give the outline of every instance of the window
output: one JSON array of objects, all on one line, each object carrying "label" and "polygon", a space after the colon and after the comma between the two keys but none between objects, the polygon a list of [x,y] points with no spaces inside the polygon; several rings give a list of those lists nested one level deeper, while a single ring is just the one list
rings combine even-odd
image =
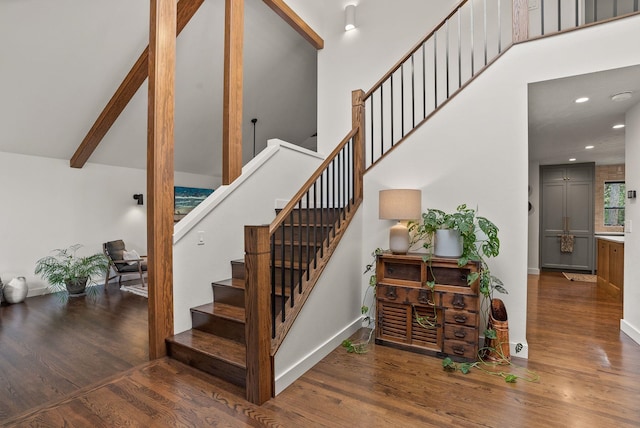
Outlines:
[{"label": "window", "polygon": [[625,181],[610,181],[604,183],[604,226],[624,226],[625,210],[624,206],[625,200]]}]

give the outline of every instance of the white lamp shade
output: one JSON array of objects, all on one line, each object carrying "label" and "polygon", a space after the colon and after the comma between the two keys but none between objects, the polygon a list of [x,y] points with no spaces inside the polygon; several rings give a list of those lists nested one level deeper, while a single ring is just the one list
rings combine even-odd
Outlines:
[{"label": "white lamp shade", "polygon": [[412,220],[419,219],[421,215],[421,190],[411,189],[389,189],[379,191],[379,219],[402,220]]}]

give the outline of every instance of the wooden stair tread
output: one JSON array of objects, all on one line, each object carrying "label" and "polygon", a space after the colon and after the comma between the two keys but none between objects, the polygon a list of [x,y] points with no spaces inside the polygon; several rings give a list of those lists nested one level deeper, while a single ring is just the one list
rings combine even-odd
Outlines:
[{"label": "wooden stair tread", "polygon": [[233,278],[229,278],[227,279],[215,281],[212,282],[212,286],[217,286],[235,288],[244,290],[245,281],[243,279]]},{"label": "wooden stair tread", "polygon": [[191,310],[217,316],[217,317],[229,319],[240,322],[245,323],[245,308],[224,303],[214,302],[209,303],[192,308]]},{"label": "wooden stair tread", "polygon": [[225,362],[246,370],[246,347],[241,343],[198,330],[189,330],[170,337],[168,341],[190,348],[208,356]]}]

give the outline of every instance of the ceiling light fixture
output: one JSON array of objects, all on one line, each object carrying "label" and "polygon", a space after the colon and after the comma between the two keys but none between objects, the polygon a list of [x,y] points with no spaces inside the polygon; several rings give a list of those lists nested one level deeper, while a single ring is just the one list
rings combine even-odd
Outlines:
[{"label": "ceiling light fixture", "polygon": [[571,162],[575,162],[576,160],[576,158],[570,158],[569,161]]},{"label": "ceiling light fixture", "polygon": [[584,149],[589,150],[594,148],[594,147],[593,145],[589,145],[584,147],[586,148]]},{"label": "ceiling light fixture", "polygon": [[610,97],[612,101],[617,102],[624,101],[630,99],[632,96],[632,91],[625,91],[613,95]]},{"label": "ceiling light fixture", "polygon": [[589,98],[587,97],[580,97],[575,100],[575,103],[583,103],[589,101]]},{"label": "ceiling light fixture", "polygon": [[613,129],[620,129],[625,127],[625,124],[617,124],[612,126]]}]

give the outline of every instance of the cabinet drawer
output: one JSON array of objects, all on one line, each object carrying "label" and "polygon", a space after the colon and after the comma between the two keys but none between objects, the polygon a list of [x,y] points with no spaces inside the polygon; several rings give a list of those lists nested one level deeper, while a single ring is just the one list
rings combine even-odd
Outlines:
[{"label": "cabinet drawer", "polygon": [[462,310],[478,311],[478,297],[473,295],[468,295],[456,293],[445,293],[442,298],[442,305],[447,308]]},{"label": "cabinet drawer", "polygon": [[421,288],[407,288],[407,295],[408,303],[421,305],[428,306],[441,306],[441,298],[440,293],[436,292],[426,286]]},{"label": "cabinet drawer", "polygon": [[379,282],[386,282],[400,284],[406,284],[404,283],[414,284],[418,286],[422,283],[422,261],[419,259],[408,261],[397,261],[381,258],[378,262],[382,265],[377,274]]},{"label": "cabinet drawer", "polygon": [[466,325],[474,328],[477,324],[477,314],[471,312],[452,309],[446,309],[445,316],[445,323],[449,324],[458,325]]},{"label": "cabinet drawer", "polygon": [[445,339],[448,341],[452,340],[455,341],[462,341],[474,344],[478,341],[477,330],[473,327],[463,325],[445,324],[444,333]]},{"label": "cabinet drawer", "polygon": [[463,341],[459,341],[445,340],[443,352],[453,358],[457,358],[471,360],[475,360],[477,352],[477,346]]},{"label": "cabinet drawer", "polygon": [[405,303],[407,300],[407,289],[404,287],[394,285],[382,284],[378,284],[376,287],[376,296],[378,300],[382,300],[392,302],[401,303]]},{"label": "cabinet drawer", "polygon": [[440,293],[435,292],[429,288],[421,287],[407,287],[385,284],[378,284],[376,288],[376,298],[380,300],[399,303],[410,304],[415,304],[427,306],[440,306],[441,296],[440,298]]}]

